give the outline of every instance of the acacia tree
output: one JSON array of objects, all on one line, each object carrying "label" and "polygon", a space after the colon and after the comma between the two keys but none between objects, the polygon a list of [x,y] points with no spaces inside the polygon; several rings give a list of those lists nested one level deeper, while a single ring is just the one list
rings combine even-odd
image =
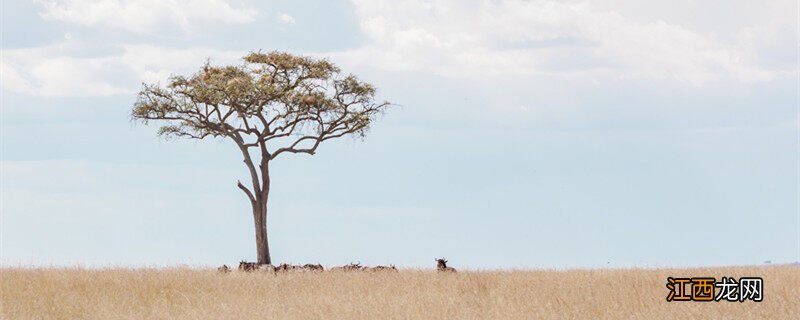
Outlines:
[{"label": "acacia tree", "polygon": [[241,65],[216,67],[208,63],[198,72],[190,76],[172,76],[165,87],[145,83],[132,110],[132,118],[146,123],[156,119],[163,123],[158,132],[160,136],[199,139],[223,137],[234,141],[250,174],[249,187],[237,180],[237,185],[246,195],[252,207],[258,264],[271,264],[267,232],[268,203],[270,188],[270,162],[284,154],[315,154],[321,142],[349,135],[363,136],[373,120],[389,106],[389,102],[375,102],[375,87],[350,74],[344,76],[338,67],[326,60],[293,55],[281,52],[261,53],[246,54]]}]

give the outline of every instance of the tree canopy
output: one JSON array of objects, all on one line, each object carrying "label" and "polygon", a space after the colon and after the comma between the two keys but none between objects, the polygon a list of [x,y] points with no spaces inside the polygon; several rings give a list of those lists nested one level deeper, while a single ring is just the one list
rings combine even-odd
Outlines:
[{"label": "tree canopy", "polygon": [[374,99],[375,89],[372,85],[362,82],[353,74],[342,76],[338,67],[326,60],[296,56],[281,52],[259,53],[245,55],[243,65],[216,67],[207,63],[199,72],[189,77],[179,76],[170,77],[167,87],[145,84],[134,106],[132,116],[145,122],[152,120],[164,120],[168,122],[159,129],[159,134],[197,139],[222,136],[231,138],[243,147],[262,147],[262,154],[270,160],[285,152],[314,154],[319,144],[323,141],[351,134],[364,135],[372,120],[388,106],[388,102],[376,103]]}]

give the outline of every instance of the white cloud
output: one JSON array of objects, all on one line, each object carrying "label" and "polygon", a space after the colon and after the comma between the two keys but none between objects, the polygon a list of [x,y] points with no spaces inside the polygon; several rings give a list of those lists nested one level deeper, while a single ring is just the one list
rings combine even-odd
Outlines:
[{"label": "white cloud", "polygon": [[673,24],[660,20],[639,22],[611,9],[616,4],[611,1],[609,8],[595,9],[595,2],[533,0],[529,1],[464,1],[448,0],[426,1],[375,1],[353,0],[367,44],[357,49],[335,53],[336,58],[351,64],[372,66],[384,69],[409,71],[428,70],[447,77],[474,78],[517,76],[535,76],[578,77],[597,81],[616,80],[668,80],[695,85],[725,80],[730,80],[747,83],[771,80],[787,71],[761,67],[749,41],[723,41],[709,33],[695,30],[685,24]]},{"label": "white cloud", "polygon": [[231,24],[245,23],[254,21],[257,11],[253,9],[243,8],[234,8],[224,0],[78,0],[37,0],[43,8],[39,15],[45,19],[66,22],[86,26],[97,26],[117,28],[137,33],[146,33],[155,31],[160,26],[167,24],[175,25],[185,31],[190,31],[192,27],[204,23],[213,22]]},{"label": "white cloud", "polygon": [[[662,80],[698,85],[720,81],[759,82],[794,73],[797,64],[794,56],[796,40],[791,35],[796,22],[787,5],[761,6],[758,13],[748,6],[740,8],[737,17],[753,16],[757,18],[726,23],[727,32],[722,34],[710,20],[721,19],[721,14],[679,21],[680,11],[667,16],[650,15],[643,19],[629,6],[623,6],[616,0],[600,0],[591,2],[534,0],[530,1],[464,1],[448,0],[374,1],[352,0],[367,44],[348,51],[325,53],[347,67],[366,67],[398,71],[420,71],[460,79],[482,79],[501,87],[536,77],[545,81],[578,79],[592,82]],[[234,62],[244,53],[201,47],[177,49],[146,45],[117,45],[82,43],[69,33],[61,42],[38,48],[3,49],[0,62],[3,90],[33,95],[54,96],[102,96],[134,93],[141,82],[163,81],[169,74],[193,72],[208,56],[218,63]],[[247,22],[254,18],[256,11],[234,8],[222,0],[160,1],[117,1],[43,0],[45,18],[90,25],[121,28],[138,32],[152,31],[165,23],[173,23],[185,29],[205,21]],[[90,50],[99,46],[114,49],[114,53],[99,56]],[[295,21],[291,15],[282,12],[277,19],[289,25]]]},{"label": "white cloud", "polygon": [[290,15],[287,13],[283,13],[278,16],[278,20],[283,23],[286,24],[295,24],[296,22],[295,18]]},{"label": "white cloud", "polygon": [[20,74],[16,69],[6,62],[5,56],[0,60],[0,82],[3,90],[7,90],[13,92],[28,94],[33,94],[33,85],[29,82],[27,78]]},{"label": "white cloud", "polygon": [[2,49],[2,60],[1,60],[3,80],[2,85],[3,90],[33,95],[56,96],[92,95],[103,96],[128,92],[125,88],[117,86],[98,75],[111,72],[119,66],[114,66],[114,59],[109,57],[89,58],[74,56],[64,53],[70,50],[64,41],[58,44],[37,48],[11,49]]},{"label": "white cloud", "polygon": [[2,75],[2,89],[18,93],[46,96],[106,96],[118,94],[129,94],[138,90],[141,83],[163,82],[172,74],[191,73],[201,66],[208,57],[215,63],[232,63],[242,56],[244,52],[227,51],[205,48],[174,49],[148,45],[120,45],[115,53],[104,56],[88,57],[81,55],[80,45],[69,42],[62,42],[53,45],[36,48],[14,49],[3,49],[0,63]]}]

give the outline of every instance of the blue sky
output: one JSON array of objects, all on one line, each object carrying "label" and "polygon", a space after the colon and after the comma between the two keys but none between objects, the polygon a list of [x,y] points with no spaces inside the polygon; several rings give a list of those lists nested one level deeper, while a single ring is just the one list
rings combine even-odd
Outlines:
[{"label": "blue sky", "polygon": [[365,140],[343,139],[324,144],[315,156],[285,157],[274,164],[268,229],[274,262],[341,264],[352,262],[431,268],[435,257],[446,256],[454,266],[472,268],[648,267],[780,263],[800,261],[800,215],[798,211],[798,97],[797,4],[793,1],[669,1],[387,1],[120,1],[50,0],[2,2],[2,130],[0,258],[3,265],[156,266],[184,264],[201,267],[254,259],[255,249],[249,203],[234,183],[247,175],[234,145],[226,140],[166,141],[156,136],[157,127],[131,123],[129,113],[142,82],[162,84],[169,75],[193,73],[208,59],[215,64],[237,63],[237,59],[252,50],[281,50],[327,58],[379,87],[378,97],[398,104],[372,127]]}]

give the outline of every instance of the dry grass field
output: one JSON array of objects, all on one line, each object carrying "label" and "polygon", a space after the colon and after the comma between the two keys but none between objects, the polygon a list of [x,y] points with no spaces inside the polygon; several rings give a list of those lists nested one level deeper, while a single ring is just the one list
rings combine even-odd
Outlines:
[{"label": "dry grass field", "polygon": [[[772,266],[767,267],[733,267],[700,269],[651,269],[540,271],[491,271],[438,274],[432,271],[402,270],[398,273],[337,272],[273,274],[236,272],[221,274],[211,270],[181,269],[110,269],[102,270],[1,268],[0,319],[335,319],[677,319],[800,319],[800,266]],[[764,278],[764,302],[665,302],[667,291],[665,284],[667,276],[679,277],[720,276],[759,276]]]}]

